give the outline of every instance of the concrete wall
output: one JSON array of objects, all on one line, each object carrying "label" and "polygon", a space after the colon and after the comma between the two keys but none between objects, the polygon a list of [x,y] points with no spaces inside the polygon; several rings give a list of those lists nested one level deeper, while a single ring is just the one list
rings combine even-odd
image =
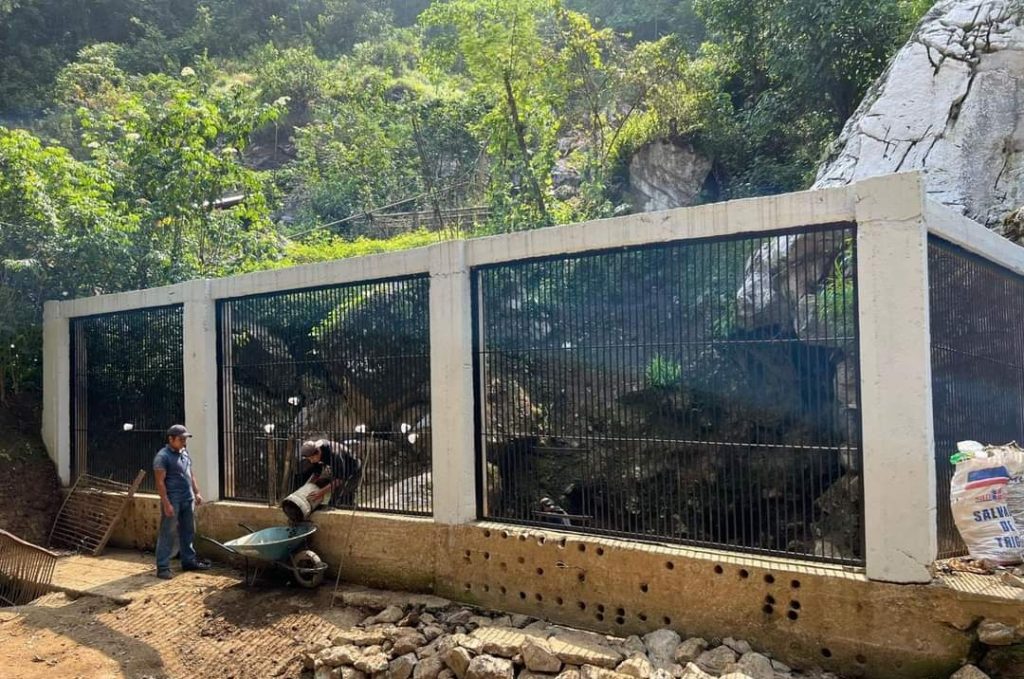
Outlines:
[{"label": "concrete wall", "polygon": [[926,200],[919,175],[909,174],[869,180],[845,187],[635,215],[465,241],[447,242],[419,249],[250,274],[209,281],[194,281],[169,287],[47,304],[44,328],[44,440],[66,483],[70,474],[70,436],[68,318],[173,303],[184,304],[186,424],[197,434],[191,449],[205,498],[215,500],[218,490],[215,300],[268,292],[427,273],[431,280],[431,365],[434,520],[438,525],[465,526],[476,519],[474,447],[471,292],[472,267],[513,260],[731,234],[762,233],[794,227],[857,221],[861,395],[864,465],[866,576],[890,582],[929,582],[928,565],[936,557],[935,484],[931,409],[926,246],[929,228],[1019,272],[1024,266],[1020,249],[972,223]]},{"label": "concrete wall", "polygon": [[[1019,601],[962,595],[941,586],[880,584],[848,569],[807,565],[796,561],[597,538],[490,523],[443,525],[428,520],[333,510],[314,514],[318,528],[311,545],[344,581],[380,587],[434,593],[465,603],[545,618],[551,621],[621,636],[667,627],[689,636],[742,638],[789,664],[803,668],[818,666],[852,677],[948,677],[968,654],[976,621],[984,617],[1015,625],[1019,620]],[[219,502],[198,510],[199,533],[224,541],[244,534],[240,521],[256,529],[281,524],[280,510],[250,504]],[[154,496],[138,496],[113,536],[112,545],[152,549],[159,519],[159,504]]]}]

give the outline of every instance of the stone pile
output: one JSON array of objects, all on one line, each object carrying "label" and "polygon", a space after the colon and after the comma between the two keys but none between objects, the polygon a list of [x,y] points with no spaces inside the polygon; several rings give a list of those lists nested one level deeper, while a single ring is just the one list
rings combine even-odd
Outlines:
[{"label": "stone pile", "polygon": [[[306,647],[300,655],[307,676],[316,679],[816,679],[840,679],[834,674],[817,669],[794,670],[765,653],[756,651],[748,642],[727,637],[723,639],[681,638],[674,630],[660,629],[643,636],[617,637],[560,626],[527,616],[483,611],[438,597],[356,588],[338,593],[339,604],[362,611],[364,618],[357,626],[337,633],[330,642]],[[980,643],[1008,652],[1024,648],[1024,627],[1014,628],[992,621],[982,621],[977,631]],[[974,665],[964,665],[950,679],[988,679],[989,675]],[[1018,676],[996,671],[996,676]]]},{"label": "stone pile", "polygon": [[646,635],[621,638],[559,626],[526,616],[480,611],[431,596],[419,596],[357,589],[340,593],[341,604],[365,610],[369,615],[356,627],[336,634],[331,643],[308,647],[302,654],[303,665],[317,679],[711,679],[786,679],[805,676],[827,679],[835,676],[821,671],[800,674],[766,654],[756,652],[747,642],[730,638],[713,642],[700,638],[682,639],[674,630],[660,629]]}]

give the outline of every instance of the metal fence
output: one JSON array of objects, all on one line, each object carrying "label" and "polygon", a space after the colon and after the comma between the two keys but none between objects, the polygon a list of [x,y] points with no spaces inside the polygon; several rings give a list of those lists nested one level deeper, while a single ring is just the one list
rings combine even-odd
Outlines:
[{"label": "metal fence", "polygon": [[836,561],[863,564],[861,459],[857,349],[854,226],[841,224],[754,236],[694,240],[664,245],[488,266],[474,271],[481,516],[515,523]]},{"label": "metal fence", "polygon": [[[221,469],[222,497],[262,501],[286,495],[309,477],[297,452],[303,440],[325,439],[345,444],[363,463],[363,476],[353,504],[362,509],[410,514],[429,514],[432,510],[430,432],[429,277],[420,276],[300,290],[219,301],[218,320],[222,436]],[[341,507],[337,493],[332,502]]]},{"label": "metal fence", "polygon": [[[165,442],[164,435],[169,424],[184,421],[183,337],[183,306],[176,305],[71,319],[72,401],[72,471],[75,478],[83,473],[124,483],[131,483],[140,469],[150,471],[155,453]],[[155,491],[152,472],[147,474],[140,489]]]},{"label": "metal fence", "polygon": [[953,522],[950,506],[949,491],[954,468],[949,461],[959,440],[975,440],[990,444],[1024,441],[1024,278],[939,238],[930,235],[928,251],[932,379],[938,518],[939,556],[945,558],[965,554],[966,549]]}]

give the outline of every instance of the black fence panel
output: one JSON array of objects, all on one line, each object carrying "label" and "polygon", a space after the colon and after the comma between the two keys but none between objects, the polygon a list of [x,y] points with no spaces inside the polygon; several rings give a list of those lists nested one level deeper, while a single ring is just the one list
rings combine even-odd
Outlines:
[{"label": "black fence panel", "polygon": [[[409,514],[430,514],[432,510],[430,414],[429,278],[421,276],[299,290],[219,301],[218,318],[222,436],[222,496],[229,498],[264,501],[289,494],[309,478],[298,452],[302,441],[324,439],[343,444],[363,463],[363,474],[353,505],[362,509]],[[331,502],[336,506],[354,506],[336,493]]]},{"label": "black fence panel", "polygon": [[939,556],[943,558],[966,554],[966,549],[953,522],[949,494],[954,467],[949,460],[960,440],[976,440],[990,445],[1024,440],[1024,278],[939,238],[930,235],[928,251],[933,408],[937,489]]},{"label": "black fence panel", "polygon": [[172,424],[184,422],[183,333],[183,305],[173,305],[71,319],[72,473],[75,478],[82,473],[131,484],[140,468],[148,472],[139,490],[155,491],[152,469],[153,456],[164,445],[166,429]]},{"label": "black fence panel", "polygon": [[773,234],[709,239],[491,266],[475,270],[480,516],[503,521],[652,540],[703,545],[856,564],[863,563],[862,501],[854,225],[838,224]]}]

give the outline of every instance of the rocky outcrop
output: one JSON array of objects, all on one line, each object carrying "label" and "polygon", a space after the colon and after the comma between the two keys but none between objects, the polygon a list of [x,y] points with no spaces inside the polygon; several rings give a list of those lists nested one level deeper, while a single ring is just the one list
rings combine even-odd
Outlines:
[{"label": "rocky outcrop", "polygon": [[647,212],[694,205],[711,169],[711,161],[697,152],[689,145],[679,145],[667,140],[657,140],[644,146],[633,156],[629,166],[629,179],[635,212]]},{"label": "rocky outcrop", "polygon": [[937,3],[922,20],[908,43],[901,49],[845,127],[828,160],[820,170],[814,188],[847,184],[867,177],[917,169],[925,170],[928,195],[989,227],[998,227],[1003,218],[1024,203],[1024,4],[1019,0],[947,0]]}]

